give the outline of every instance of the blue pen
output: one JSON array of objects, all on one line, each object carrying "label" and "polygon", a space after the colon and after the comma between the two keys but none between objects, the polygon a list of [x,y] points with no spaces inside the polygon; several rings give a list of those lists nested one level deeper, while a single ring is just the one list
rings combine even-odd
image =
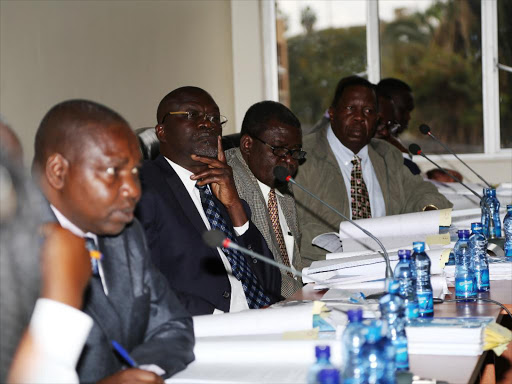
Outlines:
[{"label": "blue pen", "polygon": [[119,343],[114,340],[111,341],[113,347],[130,367],[137,367],[138,365],[129,354]]}]

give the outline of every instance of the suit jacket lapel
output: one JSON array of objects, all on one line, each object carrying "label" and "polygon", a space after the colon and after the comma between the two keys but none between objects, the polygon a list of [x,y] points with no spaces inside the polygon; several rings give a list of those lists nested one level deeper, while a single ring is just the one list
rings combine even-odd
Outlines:
[{"label": "suit jacket lapel", "polygon": [[195,205],[181,180],[174,170],[163,156],[159,155],[155,161],[158,166],[162,169],[165,175],[166,181],[175,199],[180,203],[178,205],[183,211],[182,217],[187,217],[200,234],[204,233],[207,229],[200,215],[199,214]]},{"label": "suit jacket lapel", "polygon": [[368,152],[370,159],[378,180],[384,199],[386,212],[392,212],[390,205],[389,195],[386,193],[388,190],[387,167],[382,158],[373,147],[371,143],[368,146]]}]

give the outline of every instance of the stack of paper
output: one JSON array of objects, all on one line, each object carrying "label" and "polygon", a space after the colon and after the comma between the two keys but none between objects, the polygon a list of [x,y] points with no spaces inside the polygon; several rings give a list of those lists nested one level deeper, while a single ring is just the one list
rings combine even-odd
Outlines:
[{"label": "stack of paper", "polygon": [[[512,280],[512,262],[503,261],[499,262],[489,262],[489,277],[491,281],[498,280]],[[455,269],[455,265],[446,265],[445,270],[446,278],[450,280],[454,280]]]},{"label": "stack of paper", "polygon": [[406,331],[408,340],[408,354],[456,355],[471,356],[482,354],[484,341],[484,329],[490,323],[494,321],[492,317],[444,318],[440,317],[431,319],[418,319],[409,326],[406,327]]}]

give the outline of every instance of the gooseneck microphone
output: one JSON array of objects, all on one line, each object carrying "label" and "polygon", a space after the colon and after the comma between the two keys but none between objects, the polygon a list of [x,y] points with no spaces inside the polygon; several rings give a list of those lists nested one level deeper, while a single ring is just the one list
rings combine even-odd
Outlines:
[{"label": "gooseneck microphone", "polygon": [[213,248],[217,247],[222,248],[229,248],[234,249],[257,259],[263,262],[284,270],[300,277],[309,279],[317,283],[322,284],[326,283],[310,276],[305,276],[300,272],[255,252],[244,247],[243,247],[227,238],[224,233],[218,230],[210,230],[203,233],[203,241],[209,246]]},{"label": "gooseneck microphone", "polygon": [[[459,179],[440,166],[424,154],[421,149],[419,145],[412,143],[409,147],[410,152],[415,155],[419,155],[426,159],[444,173],[463,186],[477,197],[480,201],[484,203],[488,210],[491,212],[489,207],[487,203],[483,197],[469,187]],[[491,234],[494,233],[494,221],[489,219],[489,230]]]},{"label": "gooseneck microphone", "polygon": [[388,254],[385,248],[379,239],[362,227],[349,218],[344,215],[336,209],[326,202],[318,197],[301,185],[294,180],[291,176],[286,168],[281,166],[276,166],[273,171],[275,178],[281,182],[290,182],[317,200],[325,206],[356,227],[369,237],[371,238],[379,245],[383,252],[383,256],[386,263],[386,278],[389,279],[393,278],[393,272],[391,268]]},{"label": "gooseneck microphone", "polygon": [[446,145],[439,140],[431,131],[430,127],[429,126],[425,124],[421,124],[419,127],[419,131],[423,134],[429,136],[434,140],[437,142],[450,153],[453,155],[463,164],[471,171],[482,181],[490,188],[492,188],[493,187],[466,163],[461,159],[459,158],[457,154]]}]

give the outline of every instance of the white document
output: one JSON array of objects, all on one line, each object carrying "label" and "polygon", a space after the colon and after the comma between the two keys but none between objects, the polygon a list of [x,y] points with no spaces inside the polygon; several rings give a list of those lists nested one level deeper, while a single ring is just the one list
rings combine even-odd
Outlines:
[{"label": "white document", "polygon": [[251,335],[266,334],[274,334],[289,331],[295,331],[308,330],[312,329],[313,323],[313,302],[300,305],[289,305],[275,308],[271,307],[263,309],[253,309],[239,312],[197,316],[193,317],[195,337],[218,336]]},{"label": "white document", "polygon": [[[358,220],[355,222],[378,238],[405,236],[416,236],[419,238],[424,238],[429,235],[438,234],[440,226],[449,226],[451,223],[451,209],[420,212]],[[367,238],[367,235],[349,222],[345,221],[340,223],[340,239],[351,238]]]}]

